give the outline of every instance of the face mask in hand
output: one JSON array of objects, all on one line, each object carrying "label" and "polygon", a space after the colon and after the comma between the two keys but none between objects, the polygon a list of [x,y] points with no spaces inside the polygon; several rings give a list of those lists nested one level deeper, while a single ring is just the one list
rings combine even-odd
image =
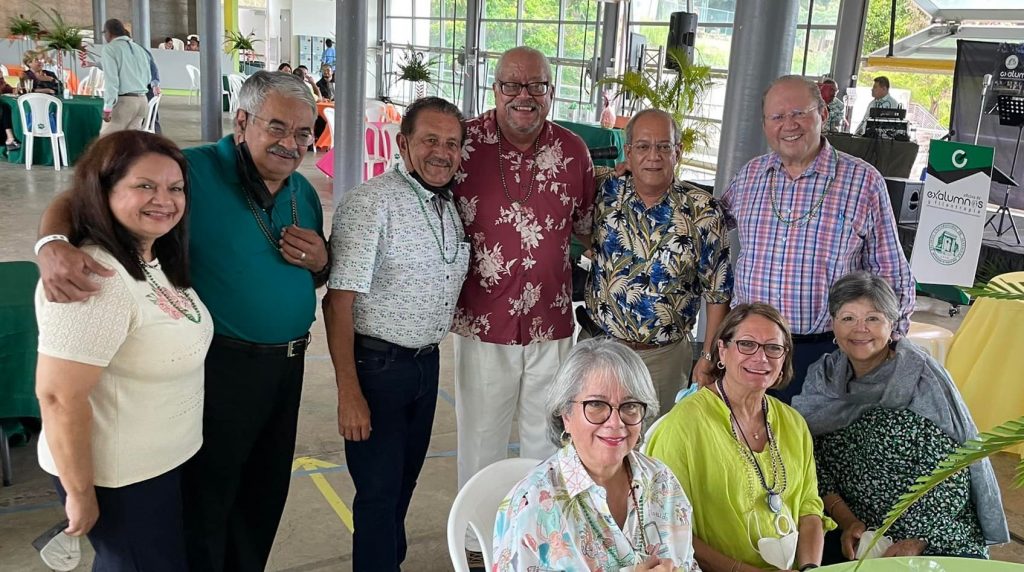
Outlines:
[{"label": "face mask in hand", "polygon": [[856,553],[856,559],[869,559],[882,557],[885,553],[893,544],[892,538],[886,536],[882,536],[871,550],[867,551],[868,546],[869,546],[877,533],[875,530],[866,530],[862,535],[858,542]]},{"label": "face mask in hand", "polygon": [[[777,536],[761,537],[757,543],[757,551],[765,562],[780,570],[789,570],[794,562],[797,545],[798,534],[792,519],[787,513],[781,513],[775,516],[774,526]],[[762,535],[758,524],[758,536]]]}]

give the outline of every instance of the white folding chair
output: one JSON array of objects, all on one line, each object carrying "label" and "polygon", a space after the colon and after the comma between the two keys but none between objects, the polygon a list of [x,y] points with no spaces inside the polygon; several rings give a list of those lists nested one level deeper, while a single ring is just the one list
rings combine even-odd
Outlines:
[{"label": "white folding chair", "polygon": [[229,96],[229,111],[233,113],[239,108],[239,96],[242,85],[245,80],[245,76],[238,74],[228,74]]},{"label": "white folding chair", "polygon": [[389,169],[398,161],[399,154],[397,141],[397,137],[400,132],[400,125],[388,122],[382,126],[381,131],[383,137],[382,150],[385,153],[387,161],[384,169]]},{"label": "white folding chair", "polygon": [[382,148],[383,144],[383,137],[381,131],[375,126],[370,124],[366,124],[364,139],[367,141],[364,147],[364,181],[374,176],[374,167],[379,164],[387,166],[388,160]]},{"label": "white folding chair", "polygon": [[524,458],[512,458],[499,461],[488,466],[476,473],[462,488],[455,499],[450,512],[447,525],[448,549],[455,572],[469,572],[465,552],[465,534],[468,526],[479,540],[485,564],[484,568],[489,571],[492,567],[492,541],[498,506],[516,484],[542,461]]},{"label": "white folding chair", "polygon": [[335,113],[335,109],[331,107],[326,107],[324,111],[326,126],[328,130],[330,138],[330,144],[329,148],[333,150],[334,144],[334,135]]},{"label": "white folding chair", "polygon": [[152,133],[155,133],[156,121],[158,110],[162,95],[157,95],[148,102],[147,114],[142,127],[142,130]]},{"label": "white folding chair", "polygon": [[190,79],[191,85],[189,90],[187,103],[191,104],[193,95],[194,93],[198,103],[200,91],[200,70],[196,67],[190,64],[186,64],[185,67]]},{"label": "white folding chair", "polygon": [[185,47],[185,42],[178,38],[172,38],[173,49],[179,51],[184,51]]},{"label": "white folding chair", "polygon": [[[63,105],[61,99],[45,94],[33,93],[20,96],[17,101],[19,113],[23,128],[24,152],[26,171],[31,169],[33,159],[34,137],[50,137],[55,170],[59,171],[62,165],[69,166],[69,160],[63,128]],[[55,122],[51,125],[50,112],[55,106]],[[31,117],[26,111],[27,106]]]}]

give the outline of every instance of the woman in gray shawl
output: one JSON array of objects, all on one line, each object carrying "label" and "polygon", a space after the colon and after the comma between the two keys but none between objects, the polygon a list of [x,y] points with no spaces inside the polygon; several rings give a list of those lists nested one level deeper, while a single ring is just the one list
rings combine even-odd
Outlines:
[{"label": "woman in gray shawl", "polygon": [[[829,292],[829,306],[837,350],[811,365],[801,394],[791,403],[805,418],[814,439],[820,493],[828,513],[841,527],[826,536],[823,565],[854,558],[862,533],[881,526],[885,515],[918,476],[930,473],[939,462],[966,440],[977,436],[976,427],[947,371],[909,339],[891,340],[893,326],[899,315],[896,296],[886,280],[866,272],[854,272],[838,280]],[[1008,531],[997,482],[989,460],[983,460],[949,478],[913,506],[888,532],[894,542],[883,556],[941,555],[988,558],[987,545],[1009,542]]]}]

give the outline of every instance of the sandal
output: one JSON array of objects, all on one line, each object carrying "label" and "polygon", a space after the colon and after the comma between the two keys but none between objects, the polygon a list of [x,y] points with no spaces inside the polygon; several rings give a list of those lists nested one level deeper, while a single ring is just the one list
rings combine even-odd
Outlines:
[{"label": "sandal", "polygon": [[15,140],[11,142],[6,144],[6,150],[9,151],[15,151],[21,149],[21,145],[19,141]]}]

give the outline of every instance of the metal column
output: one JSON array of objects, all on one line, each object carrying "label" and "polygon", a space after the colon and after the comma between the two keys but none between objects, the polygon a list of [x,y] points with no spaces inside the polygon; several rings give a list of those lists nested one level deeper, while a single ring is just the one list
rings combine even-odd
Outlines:
[{"label": "metal column", "polygon": [[863,34],[866,22],[868,0],[842,0],[839,13],[833,54],[832,73],[840,89],[840,94],[845,93],[846,87],[855,87],[863,41]]},{"label": "metal column", "polygon": [[[147,48],[152,48],[151,40],[150,27],[151,20],[150,15],[150,4],[149,0],[133,0],[132,5],[132,38],[134,42]],[[200,36],[205,38],[210,36]]]},{"label": "metal column", "polygon": [[223,35],[223,13],[218,0],[197,0],[199,5],[198,22],[199,26],[200,48],[201,91],[200,95],[201,113],[201,137],[203,141],[214,142],[220,139],[223,133],[222,122],[223,107],[222,98],[223,85],[221,63],[222,44],[218,40]]},{"label": "metal column", "polygon": [[478,99],[480,63],[479,58],[478,31],[481,25],[481,11],[480,0],[468,0],[466,8],[467,9],[464,71],[462,113],[467,118],[475,117],[479,112],[476,105]]},{"label": "metal column", "polygon": [[722,123],[715,183],[715,195],[720,197],[736,172],[749,160],[765,151],[766,145],[763,135],[761,98],[764,90],[771,81],[782,75],[790,73],[796,35],[799,0],[775,0],[768,2],[757,0],[738,0],[735,15],[724,108],[726,112]]},{"label": "metal column", "polygon": [[367,52],[368,0],[336,0],[336,50],[338,54],[360,54],[360,57],[338,58],[337,74],[346,80],[336,82],[335,103],[336,110],[334,132],[335,136],[333,194],[334,204],[337,205],[345,193],[362,182],[363,162],[365,139],[366,58],[361,56]]},{"label": "metal column", "polygon": [[103,27],[107,17],[106,0],[92,0],[93,27],[94,37],[94,44],[98,45],[104,43],[105,41],[103,34]]},{"label": "metal column", "polygon": [[[611,75],[615,75],[617,65],[616,56],[619,22],[620,6],[623,4],[616,2],[604,3],[604,10],[600,52],[594,79],[595,86],[597,82],[604,78],[608,70],[613,70]],[[601,89],[594,87],[596,104],[595,109],[595,121],[599,122],[603,111],[603,103]]]}]

